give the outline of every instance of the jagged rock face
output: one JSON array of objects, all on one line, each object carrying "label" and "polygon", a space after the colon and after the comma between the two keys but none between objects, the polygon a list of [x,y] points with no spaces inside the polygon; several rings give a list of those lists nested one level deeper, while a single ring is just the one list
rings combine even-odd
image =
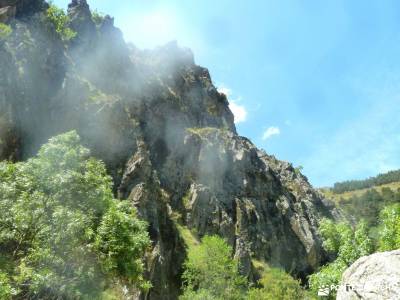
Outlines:
[{"label": "jagged rock face", "polygon": [[242,273],[252,277],[251,259],[262,259],[273,265],[278,265],[303,278],[324,259],[320,238],[317,233],[318,222],[322,216],[329,216],[329,212],[306,179],[288,163],[282,162],[257,149],[250,141],[237,135],[233,115],[229,108],[226,96],[218,92],[212,82],[208,70],[196,65],[191,50],[180,48],[173,42],[153,50],[142,51],[125,43],[119,30],[115,28],[111,17],[105,17],[101,24],[94,25],[88,5],[84,0],[71,2],[68,12],[71,18],[71,25],[78,33],[77,38],[65,47],[40,10],[29,18],[17,16],[12,23],[13,32],[6,42],[0,45],[0,159],[21,160],[33,155],[40,145],[53,135],[73,129],[77,130],[94,155],[104,160],[115,182],[115,193],[121,198],[129,198],[137,208],[141,217],[148,221],[153,247],[146,260],[148,278],[152,281],[153,287],[143,299],[176,299],[181,285],[180,277],[185,254],[184,244],[175,225],[176,220],[187,226],[199,235],[220,234],[233,246],[235,256],[240,260]]},{"label": "jagged rock face", "polygon": [[[198,128],[185,130],[181,143],[174,142],[159,172],[162,185],[173,195],[171,204],[176,211],[182,211],[184,222],[200,236],[212,233],[222,235],[235,247],[238,258],[248,261],[250,257],[265,260],[301,275],[305,275],[321,261],[321,250],[316,229],[319,217],[324,214],[322,202],[303,176],[295,171],[290,164],[282,162],[260,151],[247,139],[237,136],[233,131],[222,128]],[[246,274],[250,273],[250,268],[244,268]]]},{"label": "jagged rock face", "polygon": [[352,264],[343,274],[341,285],[338,291],[336,299],[340,300],[363,299],[367,300],[386,299],[400,299],[400,250],[394,250],[396,251],[376,253],[371,255],[362,257]]},{"label": "jagged rock face", "polygon": [[71,29],[78,33],[77,40],[78,44],[87,43],[92,41],[96,34],[96,30],[94,22],[93,22],[89,6],[85,0],[73,0],[68,6],[68,15],[70,19],[70,24]]},{"label": "jagged rock face", "polygon": [[42,0],[0,0],[0,8],[10,7],[14,7],[15,9],[15,14],[19,17],[32,15],[37,12],[47,8],[49,6]]}]

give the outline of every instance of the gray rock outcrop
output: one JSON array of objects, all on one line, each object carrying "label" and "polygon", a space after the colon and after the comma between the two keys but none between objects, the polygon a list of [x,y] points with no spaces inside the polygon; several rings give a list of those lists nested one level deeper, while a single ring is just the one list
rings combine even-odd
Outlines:
[{"label": "gray rock outcrop", "polygon": [[380,252],[367,256],[362,257],[352,264],[344,273],[342,278],[342,282],[337,294],[337,300],[350,300],[354,299],[377,300],[393,300],[400,299],[400,250],[397,250],[389,252]]}]

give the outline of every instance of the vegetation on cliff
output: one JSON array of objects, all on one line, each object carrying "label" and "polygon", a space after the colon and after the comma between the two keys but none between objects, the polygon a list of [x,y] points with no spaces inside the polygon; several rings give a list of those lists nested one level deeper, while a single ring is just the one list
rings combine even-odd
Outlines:
[{"label": "vegetation on cliff", "polygon": [[257,263],[261,267],[256,271],[261,278],[255,285],[239,274],[239,265],[237,259],[232,258],[232,248],[221,238],[217,236],[205,236],[198,245],[190,243],[189,248],[188,257],[184,265],[185,270],[183,274],[183,295],[179,298],[182,300],[190,300],[194,299],[203,300],[263,300],[278,299],[287,300],[302,299],[306,298],[307,293],[301,286],[300,282],[292,277],[281,269],[268,267],[265,263]]},{"label": "vegetation on cliff", "polygon": [[8,37],[12,32],[12,30],[10,26],[6,24],[0,22],[0,40],[2,40]]},{"label": "vegetation on cliff", "polygon": [[68,27],[69,17],[65,14],[64,10],[61,9],[54,5],[50,5],[50,6],[47,10],[47,17],[49,21],[53,24],[57,33],[63,41],[68,41],[74,38],[77,34],[77,33]]},{"label": "vegetation on cliff", "polygon": [[148,288],[148,284],[142,277],[143,269],[142,258],[149,243],[145,222],[137,219],[135,209],[127,201],[118,201],[113,198],[111,178],[107,175],[104,163],[90,157],[88,150],[80,145],[80,139],[74,131],[53,138],[41,148],[37,156],[24,162],[14,163],[0,162],[0,291],[1,299],[17,298],[64,299],[96,298],[108,287],[116,282],[129,283],[139,288]]}]

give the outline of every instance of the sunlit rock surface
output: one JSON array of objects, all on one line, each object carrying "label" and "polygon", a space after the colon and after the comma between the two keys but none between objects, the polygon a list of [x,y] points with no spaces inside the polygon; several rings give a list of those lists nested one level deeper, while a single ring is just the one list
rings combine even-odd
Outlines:
[{"label": "sunlit rock surface", "polygon": [[400,250],[395,250],[395,251],[375,253],[371,255],[362,257],[352,264],[344,273],[342,277],[342,282],[337,294],[337,300],[350,300],[354,299],[379,300],[400,299]]}]

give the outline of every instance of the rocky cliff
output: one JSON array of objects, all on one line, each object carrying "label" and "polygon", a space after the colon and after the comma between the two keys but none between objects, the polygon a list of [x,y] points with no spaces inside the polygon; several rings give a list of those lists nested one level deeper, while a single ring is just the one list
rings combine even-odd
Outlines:
[{"label": "rocky cliff", "polygon": [[174,42],[153,50],[142,51],[124,42],[121,31],[114,27],[112,18],[108,16],[94,21],[86,0],[73,0],[68,9],[69,21],[68,26],[78,34],[71,40],[64,40],[46,15],[47,4],[39,0],[0,0],[0,18],[10,25],[13,31],[9,37],[0,39],[0,159],[23,160],[34,154],[42,143],[52,136],[75,128],[93,154],[105,162],[114,180],[116,196],[130,200],[138,209],[141,217],[149,222],[149,232],[153,242],[151,251],[146,259],[147,275],[154,286],[145,297],[149,299],[176,299],[181,286],[180,278],[182,263],[185,257],[185,244],[176,225],[185,226],[199,237],[209,234],[221,234],[233,247],[235,256],[241,261],[241,273],[253,277],[252,259],[262,260],[285,269],[302,279],[325,259],[317,229],[319,220],[324,216],[329,216],[329,211],[304,176],[288,163],[280,161],[258,149],[247,139],[237,134],[226,96],[218,92],[213,84],[208,70],[195,64],[192,51],[178,47]]}]

